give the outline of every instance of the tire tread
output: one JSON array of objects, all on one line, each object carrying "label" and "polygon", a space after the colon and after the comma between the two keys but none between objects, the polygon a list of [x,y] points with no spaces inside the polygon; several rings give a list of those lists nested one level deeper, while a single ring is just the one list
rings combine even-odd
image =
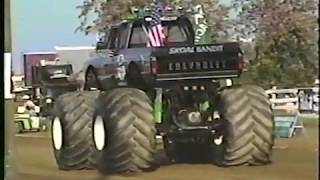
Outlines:
[{"label": "tire tread", "polygon": [[220,111],[223,119],[228,122],[228,134],[226,138],[225,152],[224,156],[220,160],[219,164],[223,166],[246,165],[261,165],[270,163],[270,158],[274,141],[274,135],[273,137],[274,130],[273,113],[267,96],[263,89],[257,86],[250,85],[246,86],[242,86],[232,89],[225,89],[221,94],[221,107]]},{"label": "tire tread", "polygon": [[152,168],[154,161],[156,147],[155,140],[155,123],[153,118],[151,102],[146,94],[142,91],[130,88],[113,89],[110,93],[101,95],[98,99],[101,99],[101,109],[99,114],[102,114],[107,128],[109,138],[108,143],[109,143],[107,148],[101,152],[101,163],[98,163],[98,169],[103,172],[120,173],[125,173],[140,172]]},{"label": "tire tread", "polygon": [[70,92],[60,96],[57,100],[55,105],[54,116],[58,116],[60,119],[63,127],[63,146],[61,150],[54,149],[55,158],[60,169],[65,170],[95,169],[96,160],[96,153],[93,145],[92,134],[92,121],[94,109],[94,104],[97,97],[99,93],[94,91],[85,91],[81,92]]}]

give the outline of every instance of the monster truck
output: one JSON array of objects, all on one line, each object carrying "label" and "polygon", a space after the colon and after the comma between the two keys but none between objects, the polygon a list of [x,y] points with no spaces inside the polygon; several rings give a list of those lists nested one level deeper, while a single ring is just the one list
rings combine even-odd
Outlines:
[{"label": "monster truck", "polygon": [[[263,89],[254,85],[231,86],[232,79],[240,76],[243,66],[242,53],[238,43],[229,43],[194,45],[194,29],[187,16],[182,14],[174,15],[168,15],[164,14],[161,19],[162,25],[166,32],[166,42],[164,47],[147,47],[148,38],[147,33],[150,17],[146,15],[135,18],[129,19],[111,27],[107,32],[103,40],[97,43],[96,54],[88,61],[82,71],[84,76],[83,91],[65,93],[56,100],[52,130],[52,139],[55,158],[60,169],[68,170],[96,168],[102,172],[124,173],[131,172],[139,172],[152,169],[158,165],[155,161],[156,147],[156,137],[162,137],[165,151],[172,163],[187,160],[189,154],[201,155],[206,154],[207,161],[222,166],[249,165],[263,165],[271,162],[271,154],[274,141],[274,129],[273,114],[268,97]],[[189,151],[195,148],[202,151]]]}]

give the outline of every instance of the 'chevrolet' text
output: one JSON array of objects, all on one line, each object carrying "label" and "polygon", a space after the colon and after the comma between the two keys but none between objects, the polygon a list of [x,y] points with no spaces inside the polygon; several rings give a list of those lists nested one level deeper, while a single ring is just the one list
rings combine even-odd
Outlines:
[{"label": "'chevrolet' text", "polygon": [[214,62],[212,61],[193,61],[177,62],[169,63],[168,66],[168,70],[171,71],[180,71],[205,70],[215,70],[222,69],[226,68],[226,62],[224,61],[218,61],[218,60]]}]

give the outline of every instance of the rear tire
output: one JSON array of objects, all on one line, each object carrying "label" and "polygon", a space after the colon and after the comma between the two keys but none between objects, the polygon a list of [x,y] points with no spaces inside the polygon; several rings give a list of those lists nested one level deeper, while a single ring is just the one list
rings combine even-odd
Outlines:
[{"label": "rear tire", "polygon": [[265,92],[262,88],[255,86],[243,86],[230,89],[223,90],[220,97],[219,113],[222,120],[226,122],[226,132],[223,144],[224,149],[221,154],[217,155],[216,160],[218,165],[224,166],[245,165],[263,165],[271,162],[272,147],[274,143],[274,125],[273,114],[269,100]]},{"label": "rear tire", "polygon": [[[151,169],[155,166],[153,165],[156,151],[156,135],[155,123],[153,115],[153,110],[150,99],[144,92],[137,89],[125,88],[116,89],[107,94],[103,94],[99,99],[100,100],[99,108],[96,115],[96,119],[94,123],[94,127],[105,127],[93,131],[97,132],[104,129],[104,135],[99,135],[105,137],[103,146],[101,143],[100,137],[94,137],[97,150],[99,151],[99,161],[97,165],[100,172],[107,173],[125,173],[138,172]],[[101,120],[102,117],[103,121],[103,125],[99,125]],[[93,133],[97,135],[102,133]],[[99,126],[95,126],[97,122]]]},{"label": "rear tire", "polygon": [[85,92],[73,92],[65,94],[59,97],[55,103],[53,114],[53,118],[51,127],[53,150],[54,148],[54,153],[58,166],[62,170],[68,170],[91,169],[95,168],[96,160],[96,153],[93,142],[92,135],[92,120],[94,112],[94,104],[97,97],[99,93],[92,91],[88,92],[84,91]]}]

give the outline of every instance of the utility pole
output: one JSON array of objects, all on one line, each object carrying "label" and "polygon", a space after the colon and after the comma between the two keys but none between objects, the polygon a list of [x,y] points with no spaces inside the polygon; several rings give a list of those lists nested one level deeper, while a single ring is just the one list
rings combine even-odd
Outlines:
[{"label": "utility pole", "polygon": [[14,168],[13,163],[13,148],[14,140],[15,132],[14,134],[13,110],[14,106],[13,104],[13,100],[11,94],[11,67],[12,55],[11,57],[12,49],[12,45],[11,40],[12,42],[11,33],[11,11],[10,0],[5,0],[4,2],[5,20],[4,25],[5,23],[5,32],[4,37],[5,41],[4,58],[4,82],[5,110],[5,118],[4,122],[5,136],[5,165],[4,174],[6,180],[13,179],[13,172]]}]

